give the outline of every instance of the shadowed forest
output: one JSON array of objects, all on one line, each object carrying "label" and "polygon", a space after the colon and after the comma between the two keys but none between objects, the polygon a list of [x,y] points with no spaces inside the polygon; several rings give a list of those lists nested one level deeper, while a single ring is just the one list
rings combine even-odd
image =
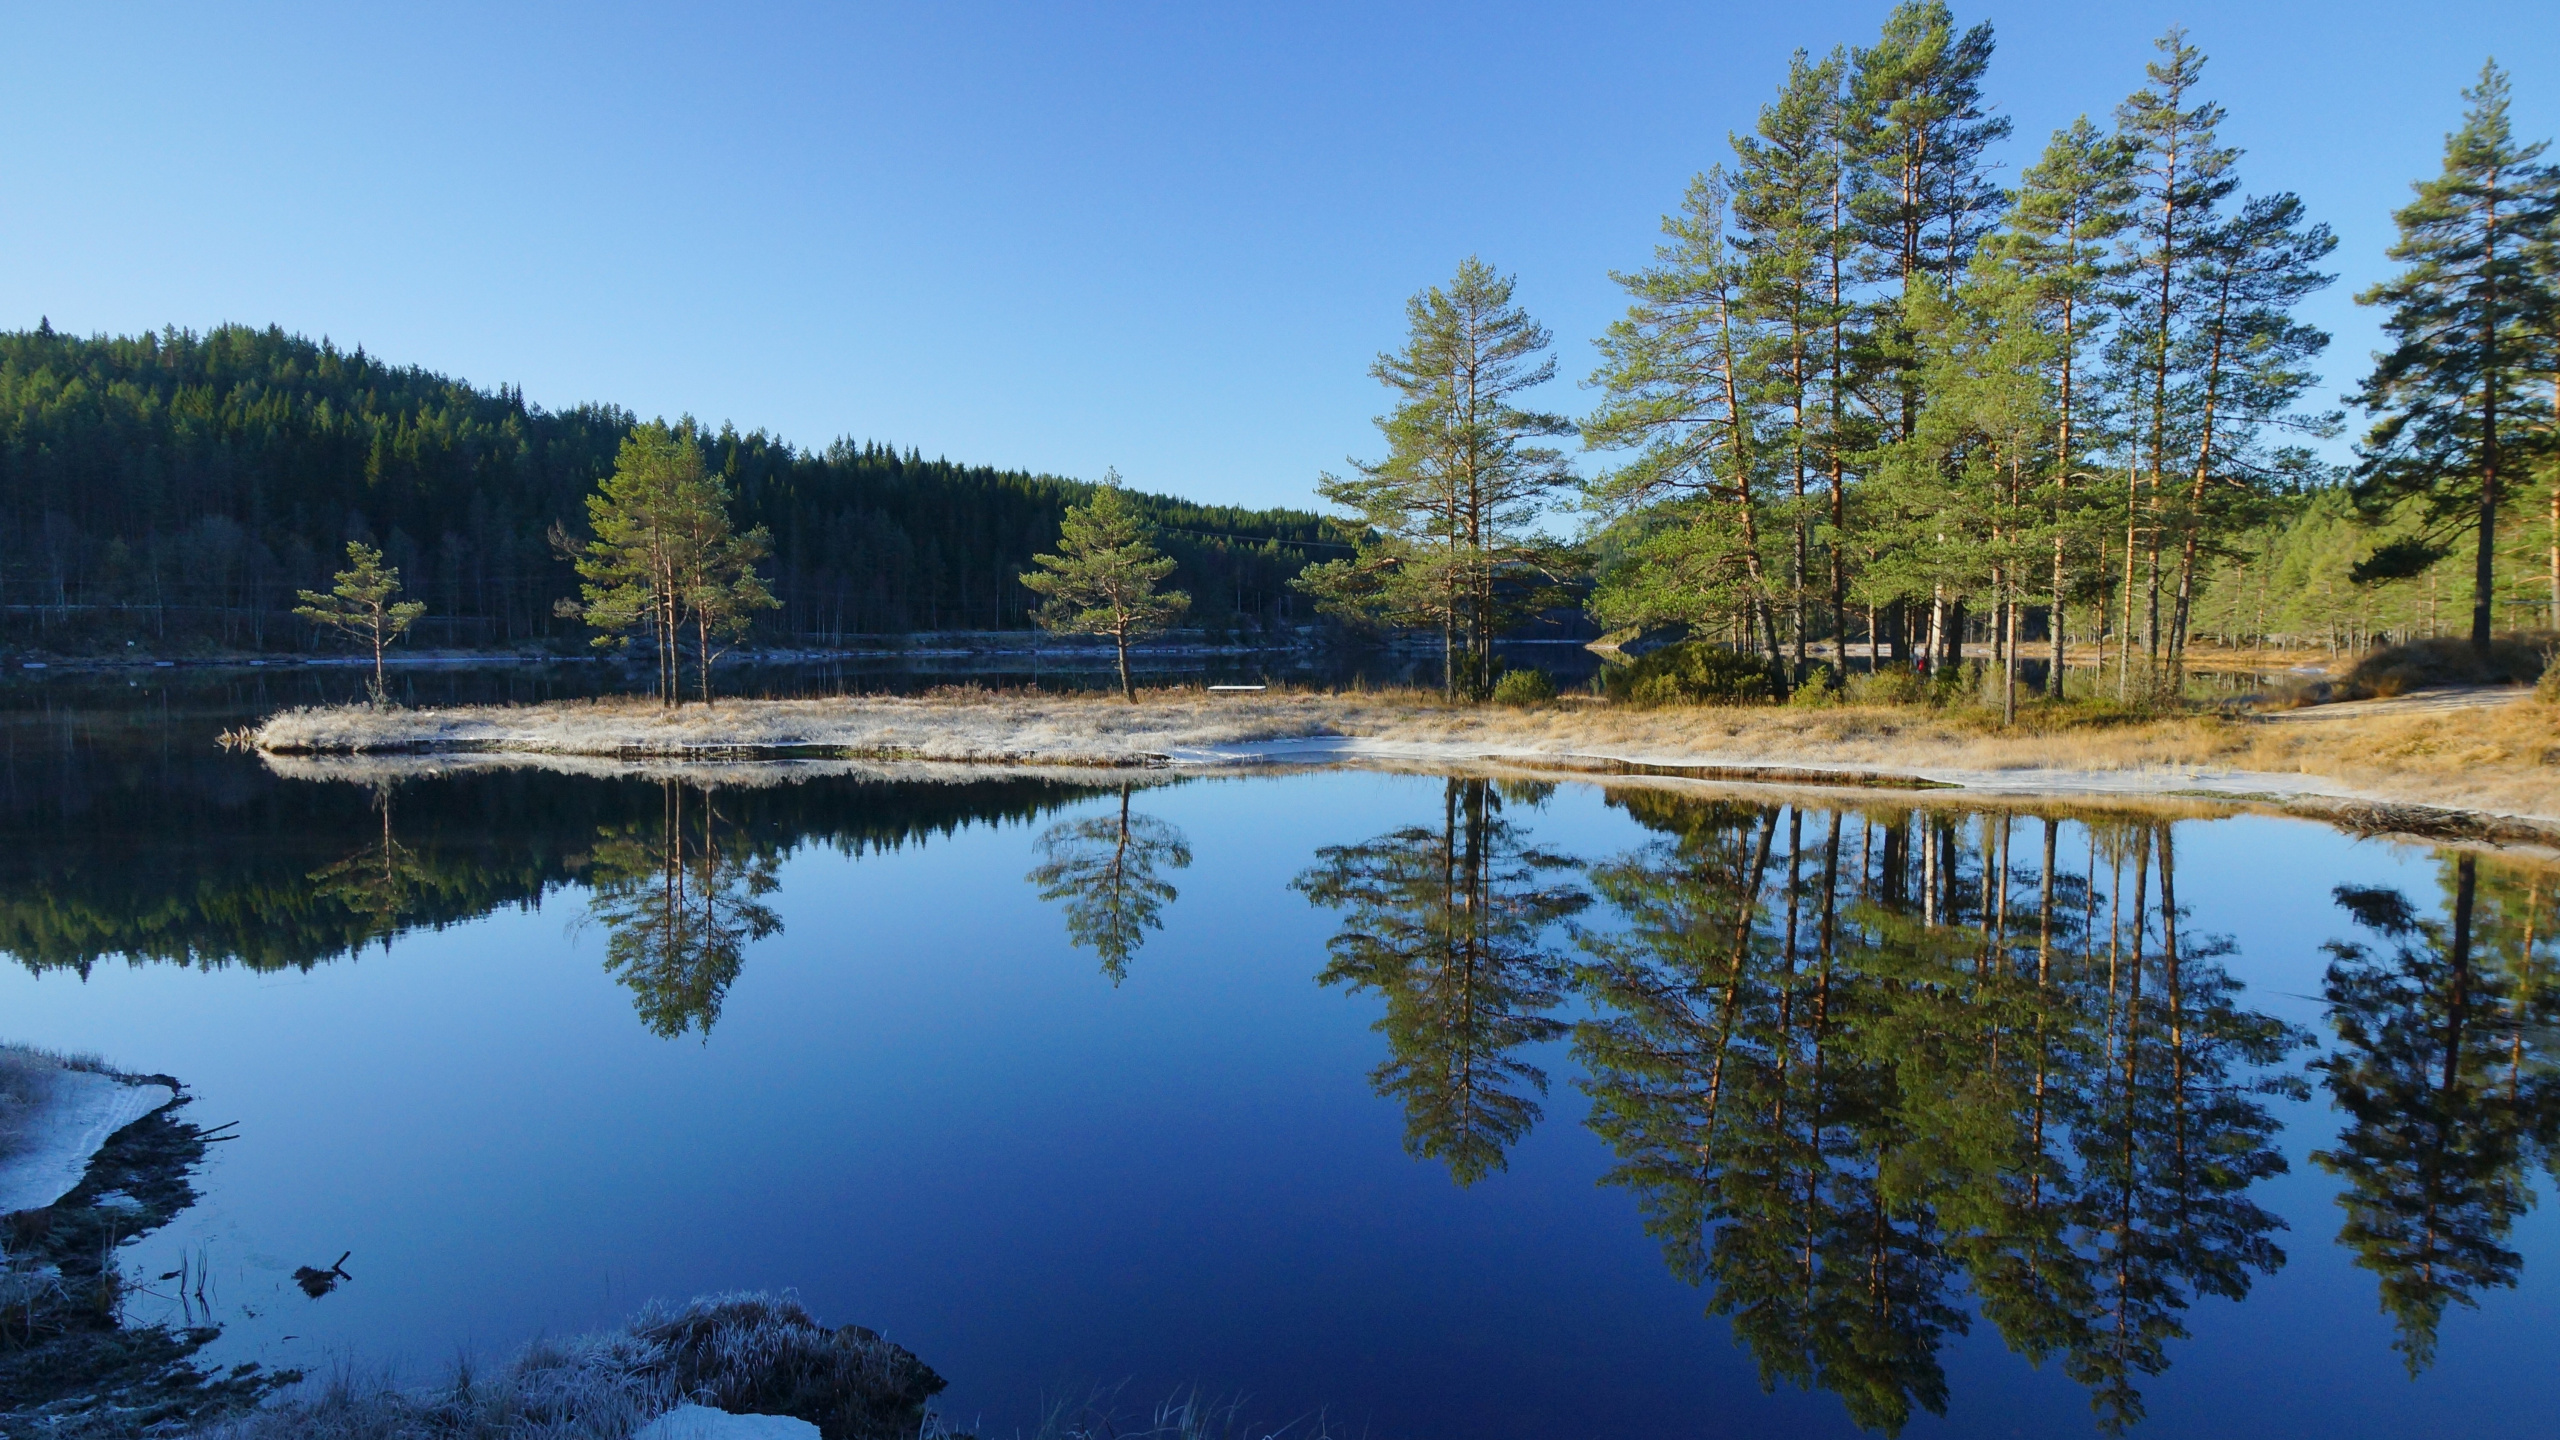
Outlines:
[{"label": "shadowed forest", "polygon": [[[584,524],[584,499],[608,472],[636,417],[604,404],[548,412],[508,387],[491,390],[271,329],[228,328],[90,340],[43,330],[0,335],[0,627],[7,642],[69,652],[113,647],[307,649],[314,637],[292,614],[297,590],[324,586],[350,540],[378,547],[429,611],[417,634],[428,645],[583,648],[586,630],[553,610],[578,581],[551,532]],[[1037,600],[1013,578],[1056,536],[1064,510],[1094,489],[1084,482],[934,459],[872,442],[801,451],[768,435],[725,427],[703,436],[707,467],[726,482],[739,526],[770,531],[776,612],[763,622],[770,640],[827,641],[916,631],[1025,628]],[[1343,548],[1339,524],[1304,512],[1256,511],[1137,496],[1205,627],[1285,626],[1305,611],[1286,588],[1310,549]]]}]

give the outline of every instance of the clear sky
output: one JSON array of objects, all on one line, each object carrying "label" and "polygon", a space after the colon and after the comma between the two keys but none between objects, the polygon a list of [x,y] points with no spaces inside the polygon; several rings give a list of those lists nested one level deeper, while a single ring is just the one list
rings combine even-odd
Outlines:
[{"label": "clear sky", "polygon": [[[1473,252],[1520,278],[1519,298],[1556,332],[1565,373],[1549,403],[1579,411],[1592,338],[1622,306],[1607,272],[1645,261],[1659,217],[1775,90],[1792,50],[1870,42],[1887,3],[1373,4],[1327,6],[597,5],[9,7],[16,72],[0,96],[14,161],[0,200],[0,324],[96,332],[268,322],[564,405],[593,399],[767,430],[800,444],[869,437],[960,459],[1094,477],[1111,464],[1139,487],[1249,504],[1310,504],[1315,474],[1373,446],[1370,355],[1399,340],[1402,300]],[[2359,373],[2377,332],[2346,297],[2383,273],[2389,209],[2436,166],[2464,86],[2493,52],[2515,77],[2519,129],[2540,138],[2560,126],[2560,20],[2549,0],[1956,5],[1959,21],[1996,24],[1991,94],[2017,125],[2010,170],[2078,112],[2106,118],[2171,22],[2191,28],[2251,190],[2294,189],[2341,234],[2340,281],[2312,312],[2338,335],[2325,367],[2335,391]]]}]

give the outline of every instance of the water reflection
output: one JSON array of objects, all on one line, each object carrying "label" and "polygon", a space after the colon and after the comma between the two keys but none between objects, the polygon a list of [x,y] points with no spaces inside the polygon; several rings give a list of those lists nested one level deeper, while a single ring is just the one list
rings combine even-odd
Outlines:
[{"label": "water reflection", "polygon": [[632,992],[634,1007],[646,1028],[661,1038],[674,1038],[698,1027],[706,1043],[726,993],[743,967],[745,946],[781,930],[781,918],[763,898],[778,890],[777,856],[720,813],[715,787],[662,781],[663,813],[653,822],[626,822],[599,832],[590,864],[589,918],[607,931],[605,970]]},{"label": "water reflection", "polygon": [[2515,1221],[2534,1200],[2527,1173],[2537,1154],[2549,1166],[2560,1115],[2560,1082],[2550,1044],[2560,1005],[2542,974],[2548,941],[2540,876],[2481,876],[2478,858],[2465,853],[2451,860],[2452,914],[2441,920],[2425,916],[2398,890],[2340,887],[2334,897],[2356,924],[2388,946],[2382,953],[2359,940],[2332,940],[2324,989],[2339,1047],[2313,1066],[2347,1122],[2336,1143],[2312,1158],[2346,1183],[2340,1239],[2378,1277],[2382,1306],[2395,1323],[2395,1345],[2413,1376],[2433,1361],[2441,1318],[2450,1303],[2476,1307],[2478,1290],[2516,1285],[2523,1258],[2505,1244]]},{"label": "water reflection", "polygon": [[1944,1412],[1943,1342],[1979,1316],[2030,1362],[2058,1359],[2111,1431],[2141,1418],[2140,1378],[2163,1370],[2194,1298],[2238,1298],[2285,1259],[2270,1237],[2282,1222],[2247,1197],[2251,1183],[2285,1169],[2267,1099],[2301,1088],[2280,1063],[2305,1037],[2241,1003],[2218,943],[2181,932],[2171,827],[2146,821],[2092,821],[2079,874],[2064,865],[2057,821],[1893,810],[1857,816],[1630,793],[1618,801],[1663,839],[1593,869],[1594,887],[1624,927],[1585,935],[1576,979],[1598,1013],[1575,1033],[1596,1131],[1619,1157],[1607,1180],[1633,1189],[1675,1275],[1705,1286],[1771,1384],[1779,1380],[1837,1391],[1859,1425],[1894,1432],[1918,1409]]},{"label": "water reflection", "polygon": [[[2179,897],[2198,827],[2138,813],[1978,812],[1869,803],[1835,809],[1631,786],[1606,795],[1628,826],[1571,854],[1539,835],[1548,788],[1454,776],[1410,790],[1413,822],[1317,850],[1291,884],[1331,928],[1323,958],[1293,957],[1320,983],[1375,999],[1380,1050],[1369,1084],[1402,1114],[1405,1149],[1470,1187],[1505,1169],[1565,1086],[1666,1265],[1754,1358],[1763,1382],[1832,1391],[1856,1424],[1889,1433],[1950,1405],[1947,1343],[1978,1327],[2085,1388],[2098,1424],[2117,1431],[2142,1419],[2145,1389],[2176,1360],[2199,1300],[2239,1300],[2286,1263],[2284,1221],[2365,1266],[2413,1373],[2431,1362],[2445,1312],[2523,1278],[2517,1223],[2560,1144],[2560,995],[2554,995],[2551,872],[2493,856],[2444,855],[2440,896],[2342,887],[2325,981],[2326,1047],[2254,1004],[2233,975],[2233,951]],[[653,1035],[709,1037],[757,942],[780,931],[782,862],[804,848],[895,850],[971,825],[1017,826],[1033,853],[1025,882],[1116,986],[1163,929],[1181,872],[1234,859],[1167,820],[1141,784],[845,771],[768,784],[490,772],[356,784],[260,782],[207,766],[197,786],[41,790],[50,809],[1,809],[0,944],[32,968],[85,970],[104,955],[305,968],[403,934],[579,888],[610,974]],[[2279,1115],[2324,1129],[2307,1147],[2341,1212],[2272,1214],[2257,1182],[2284,1172]],[[307,1275],[328,1294],[344,1268]]]},{"label": "water reflection", "polygon": [[1162,907],[1178,898],[1178,891],[1160,872],[1188,868],[1193,856],[1181,831],[1156,817],[1131,813],[1131,785],[1119,785],[1117,813],[1056,823],[1036,842],[1043,861],[1026,877],[1046,902],[1063,902],[1071,943],[1094,951],[1115,986],[1126,978],[1129,958],[1144,945],[1147,930],[1160,929]]},{"label": "water reflection", "polygon": [[[660,872],[673,814],[666,782],[506,770],[435,775],[357,774],[352,781],[283,780],[219,754],[106,783],[79,768],[18,771],[0,815],[0,950],[31,970],[87,973],[101,960],[304,971],[419,929],[434,929],[539,901],[564,886],[590,886],[599,856],[626,875]],[[1105,791],[1102,786],[1049,777],[917,778],[848,768],[787,783],[725,784],[718,791],[719,879],[742,843],[773,859],[814,844],[851,855],[910,846],[972,826],[1026,822]],[[687,801],[684,824],[698,829],[708,818]],[[694,840],[684,843],[688,873],[702,861]]]},{"label": "water reflection", "polygon": [[1563,1001],[1564,962],[1548,942],[1550,926],[1588,905],[1589,895],[1566,877],[1576,862],[1528,844],[1526,833],[1503,815],[1503,794],[1488,780],[1447,779],[1439,824],[1405,827],[1356,845],[1325,847],[1292,885],[1316,904],[1344,911],[1321,982],[1377,992],[1386,1009],[1375,1027],[1385,1035],[1390,1055],[1371,1075],[1377,1091],[1405,1107],[1407,1150],[1419,1157],[1441,1159],[1461,1186],[1503,1167],[1505,1151],[1537,1121],[1549,1077],[1521,1052],[1566,1028],[1552,1013]]}]

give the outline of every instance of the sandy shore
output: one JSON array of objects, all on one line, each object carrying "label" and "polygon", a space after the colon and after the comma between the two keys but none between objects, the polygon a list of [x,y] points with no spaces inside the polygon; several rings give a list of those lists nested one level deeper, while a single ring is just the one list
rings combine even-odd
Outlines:
[{"label": "sandy shore", "polygon": [[1597,774],[1662,774],[1725,782],[1961,789],[1979,794],[2230,799],[2321,810],[2424,807],[2444,827],[2546,842],[2560,837],[2560,713],[2511,688],[2436,692],[2258,716],[2192,715],[2137,722],[2000,729],[1972,716],[1910,709],[1725,708],[1634,710],[1574,701],[1527,708],[1448,705],[1421,695],[1153,692],[1133,706],[1105,696],[954,692],[927,696],[732,702],[672,710],[624,699],[525,706],[377,711],[361,707],[286,711],[237,738],[301,774],[348,773],[342,757],[430,759],[695,767],[740,762],[883,761],[941,765],[1237,768],[1273,764],[1354,764],[1401,768],[1474,763]]}]

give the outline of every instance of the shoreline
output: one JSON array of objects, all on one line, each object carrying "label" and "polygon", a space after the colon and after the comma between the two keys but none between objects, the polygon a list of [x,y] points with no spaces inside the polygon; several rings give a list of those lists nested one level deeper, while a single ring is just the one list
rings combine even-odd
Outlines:
[{"label": "shoreline", "polygon": [[788,701],[733,701],[671,710],[623,699],[417,710],[342,707],[285,711],[225,740],[300,778],[355,778],[358,773],[530,764],[592,773],[615,768],[709,770],[831,765],[1244,772],[1311,766],[1400,769],[1492,766],[1545,773],[1749,786],[2118,801],[2184,801],[2267,806],[2356,828],[2496,844],[2560,845],[2560,718],[2511,689],[2430,692],[2260,716],[2197,714],[2002,732],[1949,712],[1871,707],[1626,709],[1583,701],[1519,708],[1451,705],[1420,695],[1154,692],[1132,707],[1115,698],[1002,692]]}]

